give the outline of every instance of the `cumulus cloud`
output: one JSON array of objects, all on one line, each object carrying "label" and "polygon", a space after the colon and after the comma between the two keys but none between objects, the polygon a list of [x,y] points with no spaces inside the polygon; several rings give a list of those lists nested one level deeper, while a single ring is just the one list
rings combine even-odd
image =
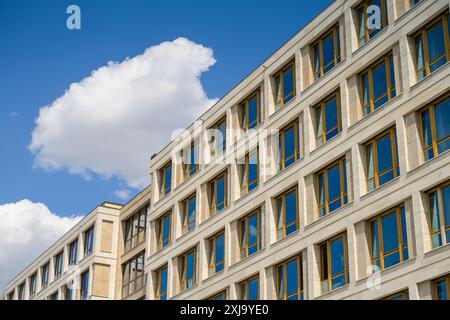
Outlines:
[{"label": "cumulus cloud", "polygon": [[90,76],[76,83],[71,84],[65,94],[46,106],[41,108],[32,135],[32,141],[29,148],[35,155],[35,166],[50,170],[63,170],[89,178],[94,174],[107,179],[115,175],[124,181],[129,187],[140,188],[149,183],[148,167],[151,155],[157,152],[169,142],[173,130],[186,127],[217,100],[207,98],[200,80],[201,73],[208,71],[215,62],[212,50],[182,37],[170,42],[165,42],[147,49],[144,53],[120,62],[112,62],[92,72]]},{"label": "cumulus cloud", "polygon": [[114,192],[114,196],[122,200],[123,201],[128,200],[131,195],[131,190],[127,189],[120,189],[122,190],[117,190]]},{"label": "cumulus cloud", "polygon": [[30,263],[41,254],[74,225],[81,220],[81,216],[71,217],[61,217],[54,214],[43,204],[30,201],[26,199],[18,202],[0,205],[0,293],[9,281],[10,281]]}]

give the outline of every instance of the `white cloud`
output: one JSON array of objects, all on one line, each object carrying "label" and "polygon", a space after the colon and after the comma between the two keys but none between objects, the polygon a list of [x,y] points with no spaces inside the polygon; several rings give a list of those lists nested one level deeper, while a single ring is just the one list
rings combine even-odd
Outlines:
[{"label": "white cloud", "polygon": [[39,203],[34,203],[26,199],[18,202],[0,205],[0,293],[8,283],[29,264],[79,221],[83,217],[61,217],[54,214],[43,204]]},{"label": "white cloud", "polygon": [[124,201],[129,199],[129,198],[131,195],[131,190],[127,189],[120,189],[122,190],[117,190],[114,192],[114,196]]},{"label": "white cloud", "polygon": [[143,54],[127,59],[120,63],[112,62],[92,72],[90,76],[77,83],[72,83],[65,94],[40,110],[29,148],[35,155],[35,165],[48,170],[59,170],[66,169],[71,173],[80,174],[89,179],[94,173],[106,179],[115,176],[124,180],[129,187],[140,188],[149,183],[148,167],[151,155],[157,152],[169,142],[172,130],[186,127],[216,101],[207,97],[200,81],[200,75],[215,63],[212,50],[182,37],[170,42],[165,42],[147,49]]}]

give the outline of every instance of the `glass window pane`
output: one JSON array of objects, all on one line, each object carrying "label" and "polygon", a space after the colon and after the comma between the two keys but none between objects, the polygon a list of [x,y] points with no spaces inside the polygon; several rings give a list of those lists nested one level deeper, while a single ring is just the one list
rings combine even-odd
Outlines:
[{"label": "glass window pane", "polygon": [[[326,121],[326,129],[327,133],[332,129],[339,126],[338,125],[337,103],[336,97],[333,97],[333,98],[327,101],[325,105]],[[337,134],[337,130],[332,132],[334,133],[330,135],[327,134],[327,140],[330,139]]]},{"label": "glass window pane", "polygon": [[[427,32],[428,50],[429,54],[430,68],[434,61],[440,57],[446,54],[445,47],[445,42],[443,28],[441,20],[440,22],[428,29]],[[439,66],[446,62],[444,60]],[[434,70],[437,68],[433,68],[432,72]]]},{"label": "glass window pane", "polygon": [[298,268],[297,259],[294,260],[287,263],[287,295],[290,295],[298,291]]},{"label": "glass window pane", "polygon": [[217,272],[223,269],[224,251],[224,235],[222,234],[216,238],[216,272]]},{"label": "glass window pane", "polygon": [[430,224],[431,232],[434,233],[439,231],[441,226],[439,213],[439,209],[437,192],[433,192],[429,194],[429,198],[430,216]]},{"label": "glass window pane", "polygon": [[425,148],[431,146],[432,142],[432,135],[430,118],[430,114],[428,110],[425,111],[421,113],[422,125],[423,146]]},{"label": "glass window pane", "polygon": [[256,278],[251,280],[250,281],[248,285],[249,286],[248,291],[249,289],[248,296],[248,300],[258,300],[259,298],[259,280],[260,279]]},{"label": "glass window pane", "polygon": [[217,185],[217,203],[218,205],[217,210],[219,211],[223,209],[225,204],[225,177],[223,176],[218,180]]},{"label": "glass window pane", "polygon": [[447,284],[445,280],[438,280],[440,281],[436,281],[435,286],[436,286],[437,300],[446,300],[448,299],[447,294]]},{"label": "glass window pane", "polygon": [[187,257],[187,281],[188,279],[187,286],[188,288],[194,285],[194,281],[195,265],[195,256],[194,252],[190,253],[189,253]]},{"label": "glass window pane", "polygon": [[384,249],[384,253],[387,253],[393,250],[398,249],[399,245],[398,233],[397,224],[397,215],[395,211],[382,217],[383,243]]},{"label": "glass window pane", "polygon": [[363,74],[361,79],[362,91],[362,103],[364,108],[363,111],[363,115],[366,115],[371,112],[370,107],[370,95],[369,82],[368,73],[364,73],[366,74]]},{"label": "glass window pane", "polygon": [[344,242],[342,238],[338,238],[338,239],[332,241],[331,244],[331,271],[333,276],[338,274],[342,272],[344,272],[345,268],[344,253]]},{"label": "glass window pane", "polygon": [[292,163],[293,163],[295,159],[294,154],[295,156],[295,131],[294,127],[291,127],[291,128],[284,132],[284,158],[286,162],[285,165],[286,167]]},{"label": "glass window pane", "polygon": [[[388,87],[387,84],[386,69],[386,65],[384,62],[374,68],[372,73],[373,91],[374,100],[378,100],[383,95],[387,94]],[[375,107],[380,106],[382,103],[375,102]],[[382,101],[383,103],[386,102],[383,98]]]},{"label": "glass window pane", "polygon": [[[450,136],[450,98],[447,98],[447,99],[437,105],[436,104],[435,111],[436,133],[437,139],[438,142],[443,139],[449,136]],[[446,150],[443,150],[439,152],[442,152]]]},{"label": "glass window pane", "polygon": [[[446,228],[449,227],[450,227],[450,185],[443,187],[442,190],[443,205],[444,213],[445,224]],[[447,243],[450,243],[450,237],[447,237]]]},{"label": "glass window pane", "polygon": [[279,266],[278,269],[278,296],[279,298],[283,298],[284,296],[284,270],[283,266]]},{"label": "glass window pane", "polygon": [[276,101],[277,107],[278,109],[281,105],[282,103],[281,99],[282,101],[281,85],[281,81],[280,76],[277,76],[275,80],[276,86]]},{"label": "glass window pane", "polygon": [[[330,201],[339,197],[340,197],[341,193],[341,184],[340,169],[340,165],[339,163],[329,169],[328,170],[328,193],[329,201]],[[340,204],[340,201],[337,202]]]},{"label": "glass window pane", "polygon": [[[323,174],[319,174],[318,178],[319,182],[319,205],[322,206],[326,204],[325,187],[325,175]],[[323,207],[320,211],[320,215],[323,216],[326,214],[326,207]]]},{"label": "glass window pane", "polygon": [[259,215],[255,214],[248,219],[249,227],[249,244],[253,244],[258,242],[258,216]]},{"label": "glass window pane", "polygon": [[324,131],[323,124],[323,118],[322,107],[320,106],[315,108],[315,112],[316,128],[316,132],[317,142],[319,145],[323,142],[323,138],[322,136]]},{"label": "glass window pane", "polygon": [[320,73],[320,48],[318,44],[314,47],[314,66],[316,79],[320,78],[321,74]]},{"label": "glass window pane", "polygon": [[258,123],[258,110],[257,95],[255,95],[249,102],[249,117],[248,115],[249,121],[248,119],[249,125],[249,129],[256,127],[256,126]]},{"label": "glass window pane", "polygon": [[296,192],[294,191],[286,195],[286,224],[296,221],[297,217],[297,201]]},{"label": "glass window pane", "polygon": [[388,134],[378,140],[377,143],[377,148],[378,172],[381,173],[390,168],[393,166],[391,137],[390,134]]},{"label": "glass window pane", "polygon": [[334,56],[335,52],[334,41],[334,35],[332,31],[323,41],[323,65],[324,69],[323,72],[325,73],[327,72],[334,67],[335,63],[333,62],[335,61]]},{"label": "glass window pane", "polygon": [[375,188],[375,184],[374,180],[372,180],[374,177],[375,170],[375,166],[373,149],[373,145],[372,143],[368,145],[367,146],[366,150],[367,164],[367,177],[369,181],[368,182],[368,187],[369,191],[374,189]]},{"label": "glass window pane", "polygon": [[416,66],[418,74],[418,80],[420,80],[426,76],[425,63],[423,40],[423,39],[421,35],[420,35],[416,37],[415,42],[416,62]]},{"label": "glass window pane", "polygon": [[371,249],[372,259],[375,259],[379,257],[379,239],[378,226],[378,222],[379,221],[375,220],[370,223],[371,239]]},{"label": "glass window pane", "polygon": [[283,95],[284,97],[284,103],[286,103],[291,100],[293,96],[294,86],[294,79],[293,68],[292,66],[288,68],[290,69],[285,70],[284,73],[283,83],[284,87]]}]

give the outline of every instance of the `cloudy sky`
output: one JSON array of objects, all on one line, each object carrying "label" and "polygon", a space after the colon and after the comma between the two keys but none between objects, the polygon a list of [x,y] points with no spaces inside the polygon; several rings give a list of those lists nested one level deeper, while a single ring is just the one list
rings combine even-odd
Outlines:
[{"label": "cloudy sky", "polygon": [[[98,204],[106,200],[124,203],[150,182],[147,170],[150,156],[168,143],[172,131],[186,126],[228,91],[329,4],[331,0],[306,1],[284,0],[282,4],[278,0],[176,1],[117,0],[108,2],[96,0],[64,1],[0,0],[0,267],[0,291],[11,278]],[[66,9],[71,3],[81,7],[81,30],[67,30],[66,25]]]}]

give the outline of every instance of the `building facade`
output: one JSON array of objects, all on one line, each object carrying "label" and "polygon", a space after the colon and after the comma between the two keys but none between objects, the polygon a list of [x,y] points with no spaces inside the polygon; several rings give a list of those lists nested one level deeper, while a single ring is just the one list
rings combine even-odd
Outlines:
[{"label": "building facade", "polygon": [[[203,115],[181,135],[152,158],[150,165],[152,184],[128,204],[117,209],[116,259],[109,283],[113,293],[109,298],[126,299],[447,299],[450,295],[450,123],[450,0],[336,0]],[[5,290],[5,299],[17,291],[22,280],[19,275]],[[22,275],[27,277],[36,268],[28,268]]]}]

